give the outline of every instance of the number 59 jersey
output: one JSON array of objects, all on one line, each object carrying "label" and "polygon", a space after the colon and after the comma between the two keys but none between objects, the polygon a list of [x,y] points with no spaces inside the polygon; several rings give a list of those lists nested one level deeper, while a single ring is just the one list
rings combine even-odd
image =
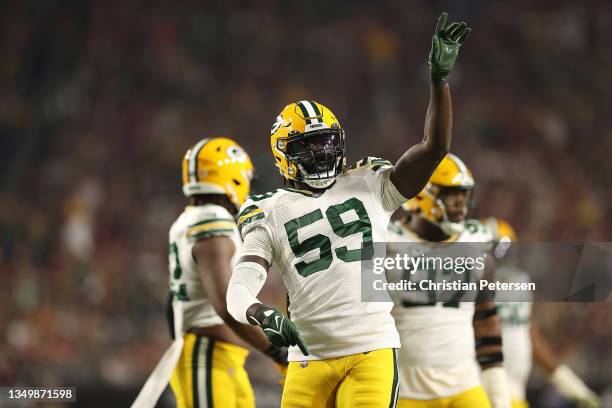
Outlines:
[{"label": "number 59 jersey", "polygon": [[386,242],[388,222],[393,211],[406,201],[389,179],[392,166],[388,161],[372,158],[365,158],[338,176],[334,184],[317,197],[308,192],[289,189],[282,189],[258,196],[252,196],[243,206],[237,221],[243,238],[255,229],[262,238],[262,250],[247,253],[243,250],[242,255],[256,255],[266,259],[278,268],[289,296],[289,314],[309,348],[310,356],[304,356],[297,347],[290,347],[289,361],[326,359],[386,348],[396,348],[401,346],[391,313],[392,303],[361,302],[361,261],[371,259],[374,253],[373,242]]}]

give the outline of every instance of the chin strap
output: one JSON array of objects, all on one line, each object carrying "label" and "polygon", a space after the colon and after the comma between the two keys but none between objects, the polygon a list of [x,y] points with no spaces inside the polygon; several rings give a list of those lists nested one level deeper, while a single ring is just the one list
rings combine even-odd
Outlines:
[{"label": "chin strap", "polygon": [[301,182],[313,188],[318,189],[322,189],[327,188],[332,185],[335,181],[336,177],[332,177],[334,178],[325,179],[313,180],[304,180]]}]

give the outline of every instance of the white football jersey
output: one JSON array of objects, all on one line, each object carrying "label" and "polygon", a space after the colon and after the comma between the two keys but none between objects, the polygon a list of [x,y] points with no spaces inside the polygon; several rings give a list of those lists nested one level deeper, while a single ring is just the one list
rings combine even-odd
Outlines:
[{"label": "white football jersey", "polygon": [[[532,345],[530,333],[530,323],[532,311],[532,298],[528,297],[525,301],[509,302],[497,302],[502,328],[503,350],[504,356],[504,366],[509,380],[511,393],[514,399],[520,401],[526,400],[526,392],[527,384],[532,367]],[[516,282],[531,282],[527,273],[513,267],[501,267],[496,270],[499,281]],[[522,294],[528,296],[529,291]]]},{"label": "white football jersey", "polygon": [[193,245],[200,239],[216,236],[227,236],[231,238],[235,246],[235,250],[232,260],[232,267],[237,262],[241,245],[241,241],[237,226],[233,217],[224,207],[212,204],[197,206],[188,206],[172,225],[169,232],[169,256],[170,290],[176,300],[183,302],[184,315],[183,319],[184,329],[187,330],[192,327],[208,327],[224,323],[215,311],[209,299],[208,293],[199,276],[192,252]]},{"label": "white football jersey", "polygon": [[289,314],[308,346],[311,355],[305,357],[297,347],[290,347],[289,361],[326,359],[386,348],[400,347],[399,337],[391,313],[392,304],[388,302],[361,302],[361,261],[371,258],[374,253],[373,242],[386,242],[387,228],[391,215],[405,200],[389,180],[391,163],[382,159],[365,158],[338,176],[334,184],[317,197],[308,192],[289,189],[281,189],[259,196],[253,196],[243,205],[237,222],[244,238],[255,227],[263,227],[271,241],[272,257],[260,253],[247,254],[263,256],[278,268],[289,296]]},{"label": "white football jersey", "polygon": [[[451,301],[443,302],[428,301],[428,294],[421,291],[410,291],[403,300],[397,300],[392,312],[401,339],[402,347],[399,352],[400,398],[427,400],[455,395],[480,384],[479,375],[479,368],[475,358],[475,345],[473,325],[474,302],[463,299],[461,292],[456,292]],[[414,251],[427,254],[427,248],[435,248],[437,244],[426,242],[397,220],[389,225],[389,248],[391,252],[395,242],[402,246],[398,251],[406,252],[403,243],[416,243]],[[476,220],[470,220],[465,222],[466,228],[454,240],[445,242],[486,243],[482,248],[486,250],[493,237],[489,228]],[[418,271],[409,278],[413,281],[432,280],[439,282],[448,278],[448,271],[433,270],[429,271]],[[466,280],[477,282],[483,277],[484,269],[480,271],[473,269],[469,275],[464,275]]]}]

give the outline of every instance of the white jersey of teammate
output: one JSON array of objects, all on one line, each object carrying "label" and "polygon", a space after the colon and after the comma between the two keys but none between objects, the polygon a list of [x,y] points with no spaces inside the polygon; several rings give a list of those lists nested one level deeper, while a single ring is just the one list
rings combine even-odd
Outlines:
[{"label": "white jersey of teammate", "polygon": [[235,246],[235,250],[232,260],[232,267],[237,262],[241,245],[241,241],[237,226],[233,217],[224,207],[212,204],[197,206],[188,206],[172,225],[169,234],[169,256],[170,290],[176,300],[183,302],[183,326],[186,331],[192,327],[208,327],[225,323],[215,311],[209,299],[208,293],[199,276],[192,252],[193,246],[199,239],[217,236],[227,236],[231,238]]},{"label": "white jersey of teammate", "polygon": [[[424,293],[411,291],[405,301],[397,300],[392,312],[400,335],[402,346],[399,352],[400,398],[423,400],[428,400],[456,395],[480,384],[479,367],[475,358],[475,343],[473,325],[474,303],[455,298],[456,302],[427,302],[427,297]],[[396,243],[423,243],[417,251],[421,253],[436,244],[427,243],[397,220],[389,225],[389,247]],[[465,229],[451,242],[491,243],[493,236],[489,228],[478,221],[468,220]],[[411,280],[417,281],[434,278],[430,272],[417,271]],[[484,272],[474,270],[470,275],[470,282],[478,282]],[[435,281],[440,282],[447,277],[443,271],[435,271]]]},{"label": "white jersey of teammate", "polygon": [[[532,297],[528,296],[528,292],[524,292],[527,297],[524,301],[508,302],[497,302],[502,328],[503,349],[504,357],[504,365],[509,381],[511,394],[514,400],[522,401],[526,400],[526,392],[527,384],[532,367],[532,347],[530,331],[530,324],[532,309]],[[511,282],[530,282],[528,274],[516,268],[503,266],[497,269],[496,274],[500,281]]]},{"label": "white jersey of teammate", "polygon": [[289,349],[289,361],[326,359],[386,348],[396,348],[400,346],[399,338],[391,313],[392,304],[381,302],[361,302],[361,260],[373,257],[373,242],[385,242],[387,235],[387,227],[391,215],[405,200],[389,179],[392,164],[382,159],[365,158],[338,176],[334,184],[317,197],[303,191],[283,189],[251,198],[243,205],[238,221],[243,236],[254,233],[259,235],[262,248],[249,254],[243,250],[242,255],[258,255],[278,267],[289,297],[288,313],[308,345],[310,355],[305,357],[296,346]]}]

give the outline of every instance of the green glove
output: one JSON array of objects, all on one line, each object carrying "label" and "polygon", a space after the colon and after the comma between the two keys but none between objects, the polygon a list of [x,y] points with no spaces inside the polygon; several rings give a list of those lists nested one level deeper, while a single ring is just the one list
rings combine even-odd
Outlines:
[{"label": "green glove", "polygon": [[269,342],[276,347],[281,347],[298,346],[304,355],[309,355],[308,349],[303,338],[298,331],[294,323],[276,309],[267,307],[261,304],[251,306],[247,312],[248,319],[262,328]]},{"label": "green glove", "polygon": [[430,51],[428,61],[432,80],[438,83],[445,83],[453,67],[459,51],[460,47],[468,37],[471,31],[467,26],[465,22],[454,22],[447,26],[445,25],[448,15],[445,11],[438,19],[435,32],[432,38],[432,47]]}]

